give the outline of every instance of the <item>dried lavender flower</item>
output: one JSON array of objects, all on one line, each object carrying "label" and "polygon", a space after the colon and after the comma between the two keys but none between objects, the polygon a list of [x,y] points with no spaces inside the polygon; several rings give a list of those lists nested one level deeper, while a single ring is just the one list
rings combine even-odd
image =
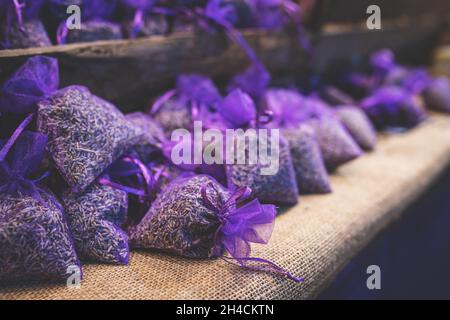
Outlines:
[{"label": "dried lavender flower", "polygon": [[300,194],[328,193],[331,192],[331,188],[328,175],[314,131],[308,124],[301,124],[298,128],[292,129],[283,129],[281,134],[285,137],[289,144],[296,176],[298,187]]},{"label": "dried lavender flower", "polygon": [[[152,205],[149,211],[140,223],[130,232],[130,245],[135,248],[153,248],[191,258],[212,258],[220,256],[223,252],[215,250],[215,235],[221,223],[217,216],[212,209],[207,207],[202,198],[202,188],[205,184],[212,183],[219,192],[220,196],[224,199],[229,198],[229,193],[220,186],[217,182],[205,175],[198,175],[190,178],[179,178],[170,183],[156,199]],[[219,203],[218,195],[208,188],[207,197],[214,203]]]},{"label": "dried lavender flower", "polygon": [[366,150],[373,150],[375,147],[377,139],[375,130],[372,124],[369,119],[363,111],[357,107],[348,105],[350,106],[341,106],[337,107],[336,113],[338,117],[353,138],[358,144],[362,148]]},{"label": "dried lavender flower", "polygon": [[88,186],[111,164],[140,140],[142,136],[142,131],[128,121],[122,113],[112,104],[90,93],[87,88],[79,86],[71,86],[56,92],[39,103],[37,126],[39,131],[48,135],[49,141],[47,148],[59,172],[74,192],[81,192]]},{"label": "dried lavender flower", "polygon": [[127,264],[129,256],[128,237],[120,227],[125,222],[128,208],[128,196],[126,192],[104,185],[97,183],[93,183],[85,192],[80,195],[74,194],[69,191],[64,194],[62,198],[68,223],[73,237],[77,252],[81,259],[85,259],[100,262],[110,263]]},{"label": "dried lavender flower", "polygon": [[362,151],[338,120],[333,117],[328,116],[318,119],[313,119],[306,122],[314,128],[325,164],[328,170],[332,170],[343,164],[352,160],[358,157],[362,154]]},{"label": "dried lavender flower", "polygon": [[[249,164],[249,144],[245,144],[245,153],[246,157],[245,162],[241,159],[236,158],[233,165],[226,165],[226,170],[228,187],[232,189],[242,187],[248,187],[252,189],[254,197],[258,199],[263,203],[272,203],[286,205],[295,205],[298,201],[298,188],[289,146],[286,140],[280,136],[279,145],[279,169],[277,173],[272,175],[261,175],[261,169],[265,166],[258,160],[256,164]],[[266,145],[270,154],[271,142],[269,138],[260,136],[258,139],[258,145]]]}]

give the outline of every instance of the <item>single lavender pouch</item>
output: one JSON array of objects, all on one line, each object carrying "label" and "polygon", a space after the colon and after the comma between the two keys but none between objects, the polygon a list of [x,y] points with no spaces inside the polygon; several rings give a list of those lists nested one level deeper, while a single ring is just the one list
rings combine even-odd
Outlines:
[{"label": "single lavender pouch", "polygon": [[215,213],[202,198],[203,187],[211,183],[218,192],[211,193],[212,188],[208,188],[207,196],[209,200],[218,205],[222,199],[227,199],[232,195],[207,175],[198,175],[194,177],[177,179],[170,183],[157,198],[144,218],[130,234],[130,245],[135,248],[158,249],[190,258],[215,258],[223,254],[223,248],[215,244],[215,236],[221,225],[221,221]]},{"label": "single lavender pouch", "polygon": [[126,192],[98,183],[94,183],[79,195],[67,191],[62,197],[66,215],[68,222],[74,241],[77,252],[81,259],[98,262],[120,264],[127,264],[129,256],[128,237],[120,227],[125,221],[128,207],[128,196]]},{"label": "single lavender pouch", "polygon": [[[288,272],[267,260],[251,257],[251,243],[268,244],[274,226],[276,210],[274,205],[261,205],[257,199],[248,200],[251,193],[250,188],[241,188],[233,192],[228,191],[213,179],[206,175],[197,176],[177,179],[167,186],[155,201],[149,211],[139,224],[130,232],[130,245],[135,248],[148,249],[155,249],[189,258],[200,259],[211,259],[220,257],[226,261],[235,262],[244,267],[256,270],[273,272],[287,277],[297,282],[303,280],[293,276]],[[226,252],[230,256],[223,256]]]},{"label": "single lavender pouch", "polygon": [[158,98],[153,104],[151,108],[150,113],[162,126],[169,137],[173,130],[183,128],[188,129],[192,129],[193,123],[204,109],[215,108],[222,98],[218,90],[215,86],[211,79],[197,74],[185,74],[178,77],[175,89],[170,90]]},{"label": "single lavender pouch", "polygon": [[426,106],[431,109],[448,113],[450,113],[450,80],[446,77],[440,77],[431,81],[430,85],[426,89],[423,94],[425,101]]},{"label": "single lavender pouch", "polygon": [[37,111],[37,102],[53,92],[59,87],[59,74],[58,63],[56,59],[43,56],[35,56],[28,59],[9,79],[5,81],[0,91],[0,111],[3,112],[18,114],[25,114]]},{"label": "single lavender pouch", "polygon": [[[237,134],[233,142],[235,153],[227,156],[226,172],[228,187],[234,189],[247,186],[253,190],[253,196],[257,198],[264,203],[273,203],[285,205],[290,205],[298,203],[298,189],[289,146],[286,140],[276,132],[272,132],[270,128],[261,131],[257,129],[249,129],[245,134],[248,139],[240,139]],[[224,98],[219,108],[219,112],[222,116],[224,124],[229,128],[253,128],[257,119],[256,107],[250,96],[239,89],[235,89]],[[266,134],[259,134],[265,130]]]},{"label": "single lavender pouch", "polygon": [[153,10],[156,4],[156,1],[128,0],[121,0],[125,18],[124,27],[129,38],[144,37],[155,35],[166,34],[169,30],[169,26],[165,14],[154,13]]},{"label": "single lavender pouch", "polygon": [[118,40],[123,38],[122,30],[120,24],[102,20],[90,20],[92,21],[83,22],[81,25],[81,29],[77,29],[69,30],[66,27],[66,21],[63,21],[58,30],[58,44],[71,43],[90,42],[104,40]]},{"label": "single lavender pouch", "polygon": [[48,135],[49,141],[47,148],[58,170],[73,192],[81,192],[87,187],[109,166],[123,154],[140,141],[143,133],[138,127],[129,122],[123,114],[112,104],[92,94],[86,87],[78,86],[71,86],[60,90],[38,103],[39,108],[38,112],[37,127],[40,132]]},{"label": "single lavender pouch", "polygon": [[[63,212],[62,207],[50,191],[39,185],[34,178],[44,157],[47,138],[39,133],[24,132],[17,140],[7,159],[2,158],[0,163],[0,283],[18,280],[33,280],[66,281],[68,277],[68,271],[79,270],[81,276],[81,268]],[[2,157],[4,153],[2,148]]]},{"label": "single lavender pouch", "polygon": [[254,163],[250,157],[252,145],[253,144],[249,143],[236,148],[238,150],[243,147],[242,152],[238,151],[233,164],[226,165],[226,171],[228,187],[234,189],[246,186],[250,187],[253,191],[252,195],[264,203],[273,203],[283,205],[294,205],[298,203],[298,196],[299,192],[296,180],[296,176],[288,142],[281,135],[274,145],[271,137],[253,135],[250,139],[254,141],[258,144],[258,148],[267,149],[267,159],[258,158]]},{"label": "single lavender pouch", "polygon": [[155,35],[163,35],[168,33],[169,29],[169,25],[165,16],[161,14],[144,14],[139,21],[134,20],[129,20],[124,23],[124,27],[125,31],[129,38],[136,38],[147,37]]},{"label": "single lavender pouch", "polygon": [[360,147],[366,150],[373,150],[375,147],[377,141],[376,132],[372,124],[369,119],[366,115],[360,108],[349,105],[344,106],[338,106],[336,109],[336,113],[338,117],[347,130]]},{"label": "single lavender pouch", "polygon": [[45,29],[42,23],[39,19],[39,13],[44,3],[44,0],[24,0],[20,1],[4,0],[0,2],[0,21],[2,21],[0,28],[0,47],[7,49],[15,49],[50,46],[51,42]]},{"label": "single lavender pouch", "polygon": [[421,99],[419,95],[412,93],[408,90],[398,87],[390,86],[386,86],[378,89],[371,95],[362,100],[360,104],[362,108],[369,117],[377,129],[388,129],[395,128],[408,129],[414,127],[426,119],[427,115]]},{"label": "single lavender pouch", "polygon": [[308,118],[305,114],[302,109],[304,105],[304,97],[294,90],[282,89],[272,89],[267,91],[266,96],[266,103],[268,107],[272,112],[273,116],[272,122],[267,125],[273,128],[281,128],[282,135],[288,142],[300,194],[315,193],[326,193],[331,192],[329,180],[320,149],[313,129],[304,123]]},{"label": "single lavender pouch", "polygon": [[147,114],[140,112],[136,112],[125,115],[127,119],[142,130],[143,134],[140,140],[133,148],[138,154],[140,159],[147,163],[151,161],[162,152],[163,145],[167,140],[163,129],[159,123]]},{"label": "single lavender pouch", "polygon": [[363,153],[358,145],[353,139],[336,116],[333,110],[327,104],[317,97],[312,96],[304,99],[301,109],[304,118],[311,119],[306,121],[315,131],[318,143],[327,169],[331,171],[337,167],[358,157]]},{"label": "single lavender pouch", "polygon": [[325,164],[328,170],[331,171],[341,165],[357,158],[362,155],[362,151],[358,145],[349,134],[338,119],[328,116],[317,119],[312,119],[306,122],[314,129],[321,151]]},{"label": "single lavender pouch", "polygon": [[301,194],[321,194],[331,192],[331,188],[329,178],[317,139],[313,128],[306,124],[302,124],[297,127],[299,128],[283,129],[281,131],[284,138],[288,141],[290,149],[297,182],[300,195]]}]

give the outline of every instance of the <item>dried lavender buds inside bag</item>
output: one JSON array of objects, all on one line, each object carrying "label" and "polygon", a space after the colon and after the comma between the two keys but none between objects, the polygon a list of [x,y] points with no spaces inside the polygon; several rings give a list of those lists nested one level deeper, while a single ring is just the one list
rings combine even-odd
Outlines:
[{"label": "dried lavender buds inside bag", "polygon": [[112,104],[90,93],[87,88],[80,86],[71,86],[60,90],[38,103],[39,108],[38,112],[37,129],[48,136],[49,140],[47,148],[58,170],[70,187],[72,192],[81,192],[87,187],[110,165],[124,153],[136,144],[142,137],[142,131],[127,120],[123,114]]},{"label": "dried lavender buds inside bag", "polygon": [[155,249],[189,258],[199,259],[218,258],[237,263],[241,266],[256,270],[273,272],[287,277],[297,282],[303,281],[302,278],[295,277],[285,270],[267,260],[251,257],[251,243],[267,244],[271,236],[274,226],[276,210],[274,205],[261,205],[257,199],[248,200],[251,193],[251,189],[244,187],[231,192],[225,189],[212,178],[206,175],[198,175],[193,177],[179,178],[170,183],[157,198],[143,220],[131,231],[130,243],[134,248],[149,249]]},{"label": "dried lavender buds inside bag", "polygon": [[375,130],[372,124],[369,119],[363,111],[359,108],[351,105],[346,106],[342,106],[342,105],[337,107],[336,113],[338,117],[352,137],[357,142],[359,146],[365,150],[373,150],[375,147],[377,139]]},{"label": "dried lavender buds inside bag", "polygon": [[[226,212],[237,210],[236,203],[239,197],[233,195],[213,179],[206,175],[199,175],[192,177],[176,179],[162,192],[153,204],[150,210],[138,226],[131,232],[130,239],[131,245],[136,248],[145,248],[160,249],[164,251],[177,254],[185,257],[201,259],[208,258],[216,258],[224,254],[223,238],[221,232],[227,225],[241,222],[240,228],[235,228],[235,232],[246,226],[250,228],[243,231],[251,232],[250,227],[244,224],[245,219],[241,221],[235,216]],[[272,223],[275,217],[275,207],[270,205],[260,205],[255,212],[247,212],[247,219],[253,219],[258,215],[261,219],[257,224],[261,226]],[[273,226],[269,227],[269,237]],[[267,213],[267,217],[263,216]]]},{"label": "dried lavender buds inside bag", "polygon": [[43,24],[39,19],[39,14],[44,3],[44,0],[30,0],[14,1],[2,0],[0,3],[0,21],[2,22],[0,28],[0,48],[7,49],[16,49],[51,46],[51,42],[45,29]]},{"label": "dried lavender buds inside bag", "polygon": [[357,158],[362,155],[362,151],[340,122],[340,121],[333,117],[324,117],[322,118],[309,120],[307,123],[312,126],[315,131],[316,135],[326,167],[331,171],[341,165]]},{"label": "dried lavender buds inside bag", "polygon": [[[244,152],[238,154],[233,165],[226,165],[226,170],[228,185],[229,188],[234,189],[247,186],[253,190],[252,195],[264,203],[273,203],[283,205],[293,205],[297,203],[299,190],[297,185],[295,172],[288,142],[280,135],[279,144],[278,155],[270,153],[276,149],[271,150],[271,139],[266,137],[256,137],[258,145],[267,145],[269,158],[276,158],[278,162],[278,171],[267,174],[262,173],[268,168],[268,164],[262,163],[259,158],[255,164],[249,163],[250,145],[246,143]],[[240,156],[245,154],[245,159],[241,159]]]},{"label": "dried lavender buds inside bag", "polygon": [[68,276],[67,271],[71,268],[78,268],[81,273],[81,268],[64,215],[62,207],[50,191],[35,183],[31,177],[35,174],[44,156],[46,139],[44,135],[38,133],[24,132],[16,142],[9,157],[0,163],[0,282],[20,280],[38,280],[65,281]]},{"label": "dried lavender buds inside bag", "polygon": [[137,144],[133,148],[138,154],[141,160],[145,162],[150,162],[155,155],[161,153],[161,148],[163,147],[163,143],[167,140],[164,131],[159,123],[147,114],[140,112],[135,112],[126,115],[126,118],[135,125],[139,127],[143,131],[143,135]]},{"label": "dried lavender buds inside bag", "polygon": [[108,263],[127,264],[129,256],[128,237],[120,227],[125,222],[128,208],[128,196],[126,192],[104,185],[97,183],[93,183],[86,191],[79,195],[67,191],[62,198],[68,223],[73,237],[77,252],[81,259],[92,261]]},{"label": "dried lavender buds inside bag", "polygon": [[156,100],[152,106],[151,113],[155,119],[161,124],[168,136],[170,136],[173,130],[183,128],[188,129],[192,129],[194,120],[204,109],[215,108],[217,104],[221,101],[221,95],[210,78],[195,74],[185,74],[178,76],[177,81],[176,88],[167,92]]},{"label": "dried lavender buds inside bag", "polygon": [[[211,178],[203,175],[198,175],[191,178],[183,178],[177,179],[170,183],[157,198],[146,215],[136,228],[130,233],[130,245],[135,248],[150,248],[159,249],[190,258],[214,258],[219,256],[224,252],[215,248],[214,239],[216,232],[219,228],[221,223],[214,212],[203,203],[201,192],[203,184],[213,183],[220,193],[221,197],[227,198],[231,195]],[[220,200],[217,194],[208,192],[208,196],[217,204]]]},{"label": "dried lavender buds inside bag", "polygon": [[283,137],[285,137],[289,144],[296,176],[298,187],[300,194],[304,194],[327,193],[332,192],[328,175],[316,137],[314,130],[306,124],[302,124],[297,129],[283,129],[282,132]]},{"label": "dried lavender buds inside bag", "polygon": [[443,112],[450,113],[450,82],[448,78],[444,77],[438,77],[432,81],[423,94],[425,101],[427,107],[434,110]]},{"label": "dried lavender buds inside bag", "polygon": [[[235,145],[236,154],[231,164],[226,164],[226,174],[228,187],[232,189],[243,187],[251,188],[255,197],[264,203],[272,203],[286,205],[296,204],[298,200],[298,190],[289,145],[283,137],[272,136],[271,131],[266,129],[268,135],[259,135],[259,129],[250,129],[245,134],[246,138],[242,145]],[[223,100],[219,108],[219,112],[222,116],[224,124],[229,128],[252,128],[257,121],[256,116],[256,108],[250,96],[239,89],[234,89]],[[256,155],[256,159],[252,159],[252,155]]]},{"label": "dried lavender buds inside bag", "polygon": [[31,20],[31,21],[22,22],[22,26],[20,26],[16,23],[12,24],[9,29],[4,25],[0,27],[2,35],[1,40],[3,48],[8,49],[18,49],[40,47],[44,47],[51,46],[52,44],[42,23],[40,20]]}]

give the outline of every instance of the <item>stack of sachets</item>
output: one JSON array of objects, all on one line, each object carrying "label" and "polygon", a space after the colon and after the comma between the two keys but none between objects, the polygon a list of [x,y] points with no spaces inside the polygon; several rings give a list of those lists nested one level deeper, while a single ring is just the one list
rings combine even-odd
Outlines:
[{"label": "stack of sachets", "polygon": [[[0,95],[0,108],[3,118],[22,116],[26,119],[12,132],[5,128],[1,132],[7,139],[1,152],[2,168],[2,204],[0,233],[2,253],[11,253],[12,240],[24,249],[18,247],[16,255],[12,254],[1,260],[2,278],[15,276],[11,272],[28,267],[20,265],[26,260],[31,269],[21,271],[25,276],[28,271],[35,278],[63,279],[69,265],[79,265],[77,258],[110,263],[128,263],[128,237],[121,228],[127,215],[128,201],[127,192],[104,184],[100,178],[107,168],[134,146],[143,136],[142,130],[131,122],[113,105],[91,94],[86,87],[72,86],[58,90],[58,71],[56,59],[38,56],[29,59],[3,86]],[[62,178],[57,186],[47,182],[49,173],[57,171]],[[44,251],[40,255],[34,247],[26,248],[27,242],[29,246],[36,245]],[[34,128],[34,133],[22,132],[26,126]],[[19,250],[30,250],[28,256]],[[36,243],[31,239],[38,239],[43,244]],[[62,260],[34,260],[46,258]],[[51,161],[41,161],[47,156]],[[34,220],[33,214],[40,218]],[[41,177],[35,175],[41,171]]]},{"label": "stack of sachets", "polygon": [[[19,123],[0,128],[2,140],[0,152],[0,208],[0,281],[8,279],[66,280],[73,268],[82,272],[79,260],[117,264],[128,264],[131,248],[157,249],[197,258],[217,258],[228,252],[223,258],[253,269],[270,271],[287,276],[296,281],[301,281],[269,261],[251,256],[249,243],[267,243],[273,228],[276,211],[273,205],[260,203],[283,197],[286,204],[296,202],[298,193],[289,148],[282,146],[279,174],[274,176],[259,176],[259,164],[247,174],[246,164],[227,170],[225,165],[177,166],[171,160],[172,143],[168,138],[167,125],[144,113],[123,114],[112,104],[91,93],[85,86],[71,86],[59,89],[58,65],[56,59],[40,56],[32,57],[4,83],[0,92],[0,107],[2,122]],[[225,127],[226,114],[232,121],[232,110],[241,106],[242,101],[252,104],[252,99],[240,91],[233,92],[224,100],[209,78],[193,75],[180,76],[177,86],[178,98],[183,101],[183,105],[192,115],[192,109],[198,110],[190,120],[203,119]],[[233,177],[227,189],[209,174],[198,174],[205,172],[217,173],[220,166],[225,184],[227,176]],[[270,193],[272,183],[280,189],[279,193]],[[193,130],[190,122],[185,129]],[[165,106],[161,106],[160,112],[166,112]]]},{"label": "stack of sachets", "polygon": [[216,33],[220,29],[254,58],[254,54],[238,30],[242,28],[255,28],[277,30],[294,25],[303,43],[304,40],[303,31],[300,21],[300,7],[292,0],[276,1],[238,1],[218,0],[196,1],[137,0],[0,0],[0,31],[1,49],[12,49],[51,46],[52,42],[59,44],[89,42],[103,40],[116,40],[126,38],[134,38],[168,34],[172,32],[201,32]]},{"label": "stack of sachets", "polygon": [[[450,92],[450,81],[445,77],[434,78],[423,68],[409,68],[398,64],[392,51],[385,49],[374,53],[370,56],[368,68],[369,72],[364,73],[356,71],[345,71],[339,77],[338,83],[350,96],[336,88],[323,90],[322,95],[326,100],[335,105],[344,105],[353,104],[361,108],[369,117],[376,128],[380,130],[403,130],[415,127],[427,118],[426,109],[448,112],[450,107],[450,101],[448,92]],[[338,113],[348,119],[348,111]]]}]

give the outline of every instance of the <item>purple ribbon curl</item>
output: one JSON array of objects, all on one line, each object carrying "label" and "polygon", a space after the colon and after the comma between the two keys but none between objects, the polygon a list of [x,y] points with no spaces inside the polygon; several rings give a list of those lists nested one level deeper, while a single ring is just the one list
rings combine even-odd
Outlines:
[{"label": "purple ribbon curl", "polygon": [[[202,198],[204,205],[215,213],[220,222],[220,225],[215,236],[216,242],[215,249],[219,250],[223,247],[229,253],[230,257],[222,256],[225,261],[233,263],[237,262],[240,266],[254,270],[272,272],[286,277],[296,282],[301,282],[305,279],[294,276],[286,270],[272,262],[263,258],[250,257],[251,251],[251,243],[267,244],[273,231],[276,213],[276,209],[274,205],[261,205],[257,198],[239,207],[238,204],[249,198],[252,190],[248,187],[243,187],[238,189],[225,201],[218,206],[211,202],[207,193],[209,187],[217,194],[219,199],[222,199],[214,184],[209,183],[202,186],[201,191]],[[249,264],[249,262],[254,262],[258,264]]]},{"label": "purple ribbon curl", "polygon": [[[160,172],[156,175],[152,174],[150,169],[136,157],[133,155],[126,155],[120,159],[109,168],[106,173],[99,178],[98,182],[101,184],[124,191],[124,192],[138,196],[142,203],[150,200],[152,195],[155,194],[156,190],[157,181],[160,176]],[[136,178],[133,183],[132,178]]]}]

